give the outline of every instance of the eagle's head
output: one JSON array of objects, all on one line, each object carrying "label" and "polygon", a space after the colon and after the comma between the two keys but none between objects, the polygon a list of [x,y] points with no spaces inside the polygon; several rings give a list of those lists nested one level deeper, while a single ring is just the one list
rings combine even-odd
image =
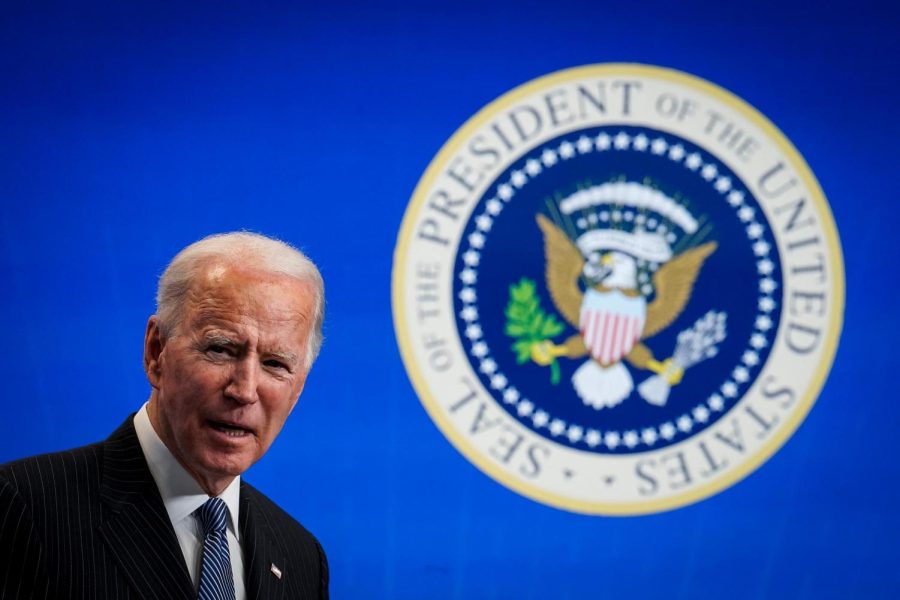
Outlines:
[{"label": "eagle's head", "polygon": [[592,266],[590,278],[595,285],[615,289],[632,290],[637,288],[637,267],[635,259],[627,254],[617,251],[610,251],[598,257]]}]

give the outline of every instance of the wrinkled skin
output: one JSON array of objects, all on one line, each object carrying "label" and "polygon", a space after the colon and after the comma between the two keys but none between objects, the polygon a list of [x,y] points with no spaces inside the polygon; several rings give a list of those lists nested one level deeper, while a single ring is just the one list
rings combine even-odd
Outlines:
[{"label": "wrinkled skin", "polygon": [[152,390],[148,410],[152,426],[179,462],[211,496],[220,494],[236,476],[244,472],[267,451],[293,409],[304,386],[308,371],[305,359],[314,310],[314,296],[309,286],[293,278],[232,265],[210,264],[196,278],[182,308],[180,323],[168,338],[163,336],[156,315],[149,318],[145,339],[144,365]]}]

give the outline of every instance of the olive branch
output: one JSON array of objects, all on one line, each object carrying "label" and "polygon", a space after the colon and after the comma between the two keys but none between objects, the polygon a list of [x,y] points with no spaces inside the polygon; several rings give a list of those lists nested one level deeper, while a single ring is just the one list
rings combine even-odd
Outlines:
[{"label": "olive branch", "polygon": [[[564,326],[553,314],[548,314],[541,308],[540,299],[537,295],[535,281],[523,277],[517,284],[513,284],[509,286],[510,299],[505,310],[506,318],[505,333],[516,340],[511,347],[515,353],[518,364],[523,364],[532,358],[532,350],[535,345],[562,333]],[[554,356],[549,364],[551,371],[551,382],[554,386],[560,382],[560,368]]]}]

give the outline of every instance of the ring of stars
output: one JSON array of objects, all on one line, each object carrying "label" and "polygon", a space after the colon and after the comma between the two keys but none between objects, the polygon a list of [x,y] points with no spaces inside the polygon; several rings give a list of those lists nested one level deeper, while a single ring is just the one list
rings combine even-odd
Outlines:
[{"label": "ring of stars", "polygon": [[[760,366],[760,354],[770,343],[769,336],[775,324],[770,316],[777,306],[776,292],[779,285],[772,277],[776,265],[769,257],[772,247],[765,239],[765,221],[758,218],[757,210],[745,203],[746,193],[729,177],[720,173],[718,162],[697,152],[689,152],[678,142],[673,142],[660,135],[652,139],[643,133],[632,135],[620,130],[613,135],[603,131],[593,137],[582,135],[574,139],[564,139],[554,148],[547,147],[525,160],[522,168],[511,171],[509,179],[496,185],[496,195],[485,202],[483,211],[474,217],[475,231],[468,236],[461,256],[465,267],[457,274],[463,286],[458,295],[463,306],[458,315],[466,324],[462,333],[468,341],[470,354],[491,387],[520,418],[530,420],[534,430],[546,429],[552,437],[564,437],[572,444],[595,449],[601,446],[613,450],[621,446],[632,449],[640,445],[652,447],[661,440],[670,441],[680,432],[686,434],[709,421],[713,413],[721,413],[735,403],[742,387],[750,382],[752,372]],[[473,286],[477,283],[480,257],[493,223],[503,209],[528,182],[554,166],[579,155],[609,151],[637,151],[665,157],[702,177],[728,203],[744,226],[754,254],[759,281],[758,311],[747,347],[727,380],[713,393],[684,414],[655,426],[624,431],[608,430],[602,431],[567,422],[538,407],[518,390],[500,370],[483,338],[477,305],[477,292]],[[581,228],[597,225],[597,219],[605,221],[601,215],[590,214]],[[636,217],[628,213],[617,217],[629,221]]]}]

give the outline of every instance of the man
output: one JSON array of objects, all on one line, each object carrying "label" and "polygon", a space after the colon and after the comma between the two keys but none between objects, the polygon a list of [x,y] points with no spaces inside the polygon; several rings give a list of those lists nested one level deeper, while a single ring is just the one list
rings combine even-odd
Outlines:
[{"label": "man", "polygon": [[297,401],[320,345],[324,306],[323,282],[315,266],[299,251],[279,241],[246,232],[210,236],[185,248],[172,261],[159,281],[156,315],[150,317],[145,334],[144,367],[152,389],[148,402],[102,443],[64,452],[34,457],[0,466],[0,598],[237,598],[328,598],[328,572],[324,551],[313,536],[266,497],[241,480],[241,475],[268,450]]}]

